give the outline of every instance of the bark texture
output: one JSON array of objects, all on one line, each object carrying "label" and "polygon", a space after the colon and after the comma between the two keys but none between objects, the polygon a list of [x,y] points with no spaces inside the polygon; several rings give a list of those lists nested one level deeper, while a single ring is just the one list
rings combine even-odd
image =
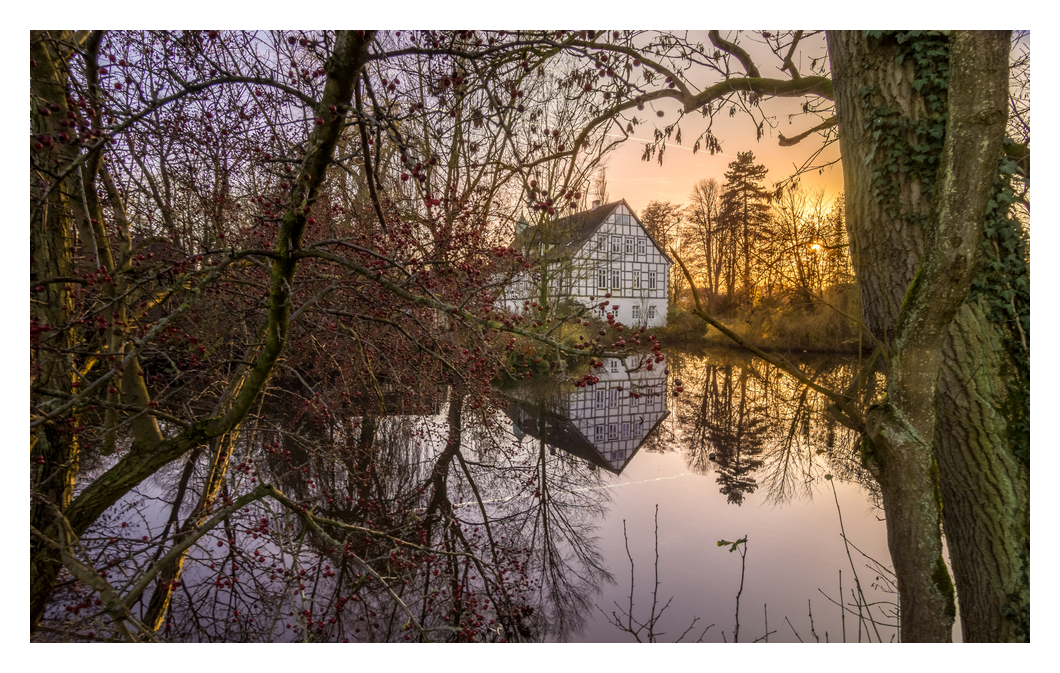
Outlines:
[{"label": "bark texture", "polygon": [[936,431],[936,451],[939,467],[945,530],[960,603],[962,634],[964,642],[1029,642],[1030,576],[1030,499],[1029,466],[1013,455],[1012,444],[1020,439],[1015,436],[1011,408],[1019,403],[1011,393],[1017,365],[1007,351],[1006,343],[1015,337],[988,321],[985,308],[979,303],[965,304],[951,326],[938,386],[938,404],[941,411]]},{"label": "bark texture", "polygon": [[[1013,455],[1009,408],[1016,379],[1001,329],[989,322],[983,303],[967,301],[971,281],[978,269],[986,206],[1001,150],[1007,91],[1008,33],[957,33],[925,47],[948,56],[934,81],[897,40],[841,31],[828,36],[841,136],[851,250],[860,285],[865,323],[889,347],[888,399],[869,414],[870,460],[879,475],[887,509],[889,542],[900,583],[903,640],[947,640],[953,589],[941,560],[937,521],[943,516],[961,607],[964,640],[1017,640],[1023,597],[1028,597],[1029,493],[1026,470]],[[938,157],[937,168],[897,163],[888,171],[879,170],[907,147]],[[945,142],[940,152],[930,139],[945,123]]]},{"label": "bark texture", "polygon": [[[75,235],[71,196],[76,190],[72,177],[53,185],[51,177],[42,171],[33,171],[30,182],[31,221],[30,226],[31,284],[39,288],[30,303],[31,317],[42,331],[34,355],[30,381],[35,388],[69,394],[73,389],[72,369],[77,368],[68,355],[72,342],[69,331],[61,328],[72,319],[73,308],[69,290],[65,283],[50,280],[72,276]],[[30,116],[33,133],[50,147],[45,157],[56,165],[65,165],[75,157],[72,149],[60,140],[65,130],[57,122],[67,114],[66,86],[74,36],[65,30],[48,33],[33,31],[30,36],[30,52],[35,65],[31,79]],[[69,422],[45,422],[31,438],[31,454],[35,461],[32,484],[34,496],[31,502],[31,526],[37,531],[48,530],[69,506],[76,481],[79,461],[79,448]],[[60,566],[59,557],[36,535],[31,535],[31,617],[42,612]],[[41,394],[34,392],[35,401],[46,401]]]}]

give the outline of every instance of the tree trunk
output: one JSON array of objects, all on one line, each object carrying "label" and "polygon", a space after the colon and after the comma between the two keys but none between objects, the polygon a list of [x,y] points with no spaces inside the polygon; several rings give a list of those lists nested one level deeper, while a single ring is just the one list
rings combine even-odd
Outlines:
[{"label": "tree trunk", "polygon": [[[970,278],[977,274],[986,203],[996,170],[1004,119],[1008,50],[1007,34],[958,34],[949,39],[912,37],[905,45],[891,38],[870,38],[861,33],[830,33],[828,38],[841,135],[851,253],[858,276],[865,323],[891,350],[887,402],[870,414],[869,457],[879,476],[887,510],[889,543],[900,584],[903,640],[948,639],[952,590],[939,551],[938,519],[942,510],[960,597],[965,641],[1013,638],[1018,618],[1002,626],[1002,614],[1019,615],[1029,596],[1027,565],[1029,542],[1027,478],[1014,458],[1005,416],[996,409],[1009,409],[1014,380],[999,333],[979,305],[966,303]],[[910,163],[913,145],[921,155],[937,157],[938,176],[931,162]],[[931,145],[945,127],[945,146]],[[897,155],[907,162],[890,170]],[[911,45],[920,38],[931,44]]]},{"label": "tree trunk", "polygon": [[[65,327],[73,320],[73,305],[66,283],[48,281],[73,275],[74,223],[71,213],[70,195],[79,191],[73,183],[76,173],[57,186],[41,172],[33,171],[31,175],[31,283],[42,283],[30,303],[31,317],[38,329],[31,361],[31,386],[67,394],[73,390],[73,369],[80,369],[69,354],[73,344],[71,331]],[[55,143],[36,155],[47,170],[66,165],[75,157],[74,149],[58,140],[64,131],[57,122],[66,118],[68,108],[66,99],[67,61],[73,55],[63,45],[72,45],[74,37],[65,31],[31,33],[31,58],[35,63],[31,77],[30,115],[32,128],[38,138],[50,137]],[[41,425],[31,439],[31,454],[35,461],[31,505],[31,526],[38,532],[46,531],[70,503],[78,472],[79,448],[73,429],[76,419],[71,415],[64,415]],[[59,556],[34,534],[31,538],[31,626],[38,622],[53,588],[60,567]],[[64,399],[34,392],[34,407],[48,409],[61,403]],[[40,112],[51,104],[58,109],[46,115]],[[51,188],[45,201],[41,199],[42,192]]]},{"label": "tree trunk", "polygon": [[[234,432],[213,441],[216,447],[198,503],[190,516],[184,522],[174,535],[173,546],[181,544],[208,520],[213,504],[221,492],[230,458],[239,432]],[[176,583],[181,580],[184,563],[190,550],[181,553],[160,571],[146,611],[142,621],[147,628],[153,631],[161,629],[168,611]]]},{"label": "tree trunk", "polygon": [[964,642],[1017,642],[1029,640],[1030,579],[1029,574],[1030,538],[1030,499],[1029,466],[1014,455],[1013,446],[1030,438],[1019,438],[1012,409],[1021,405],[1012,390],[1019,385],[1018,366],[1006,350],[1005,332],[988,321],[985,308],[978,302],[965,304],[950,328],[938,390],[939,419],[936,431],[936,446],[942,494],[944,526],[959,599]]}]

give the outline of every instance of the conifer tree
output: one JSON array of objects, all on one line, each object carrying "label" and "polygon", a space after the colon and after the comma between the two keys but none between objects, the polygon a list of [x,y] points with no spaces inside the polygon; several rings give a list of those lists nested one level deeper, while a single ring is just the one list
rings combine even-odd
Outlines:
[{"label": "conifer tree", "polygon": [[753,242],[763,237],[762,229],[768,223],[770,194],[761,184],[768,172],[764,165],[756,164],[753,152],[739,152],[736,161],[730,163],[725,175],[724,192],[722,196],[722,220],[736,235],[738,242],[738,254],[742,262],[742,281],[744,294],[749,295],[752,289],[751,270],[751,247]]}]

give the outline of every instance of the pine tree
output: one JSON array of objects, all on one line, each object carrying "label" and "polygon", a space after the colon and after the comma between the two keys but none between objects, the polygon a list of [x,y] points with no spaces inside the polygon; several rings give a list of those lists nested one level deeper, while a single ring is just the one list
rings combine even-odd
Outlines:
[{"label": "pine tree", "polygon": [[751,244],[763,237],[765,232],[761,230],[769,221],[770,193],[760,185],[767,172],[766,167],[754,163],[755,159],[753,152],[738,152],[737,160],[730,163],[725,178],[721,217],[723,223],[735,233],[738,241],[739,255],[742,259],[742,280],[744,293],[749,296],[752,288],[751,273]]}]

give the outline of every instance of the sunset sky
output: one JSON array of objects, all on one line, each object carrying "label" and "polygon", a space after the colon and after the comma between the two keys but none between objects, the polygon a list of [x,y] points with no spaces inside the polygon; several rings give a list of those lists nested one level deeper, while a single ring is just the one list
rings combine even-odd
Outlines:
[{"label": "sunset sky", "polygon": [[[766,187],[789,177],[821,144],[821,137],[814,135],[791,147],[779,147],[778,132],[792,137],[820,122],[817,117],[799,115],[789,122],[788,115],[801,112],[802,98],[778,98],[763,101],[762,109],[775,120],[776,129],[767,128],[763,139],[756,140],[755,124],[742,112],[731,118],[725,113],[718,115],[714,123],[714,132],[721,144],[723,153],[712,155],[702,150],[694,154],[690,149],[707,124],[707,120],[698,113],[687,114],[681,123],[683,146],[668,144],[662,167],[654,158],[648,163],[641,159],[645,142],[626,141],[611,157],[607,171],[608,191],[612,201],[623,197],[639,214],[652,199],[685,205],[694,184],[701,179],[715,178],[722,184],[728,164],[734,161],[738,152],[753,151],[757,160],[769,170]],[[843,191],[842,166],[837,163],[820,174],[816,171],[802,175],[801,184],[806,189],[823,189],[829,201]],[[743,33],[739,43],[752,54],[764,77],[788,78],[788,74],[779,72],[779,62],[769,50],[754,41],[755,34]],[[809,59],[824,57],[824,36],[820,35],[801,44],[796,64],[803,74],[809,74]],[[696,92],[718,81],[716,75],[704,72],[700,81],[694,73],[688,77]],[[655,106],[665,112],[663,123],[676,119],[679,105],[676,101],[668,100]],[[836,142],[824,151],[815,163],[825,163],[839,158],[839,148]],[[643,141],[652,138],[653,127],[648,123],[638,127],[635,137]],[[710,44],[705,31],[692,31],[689,38]]]}]

